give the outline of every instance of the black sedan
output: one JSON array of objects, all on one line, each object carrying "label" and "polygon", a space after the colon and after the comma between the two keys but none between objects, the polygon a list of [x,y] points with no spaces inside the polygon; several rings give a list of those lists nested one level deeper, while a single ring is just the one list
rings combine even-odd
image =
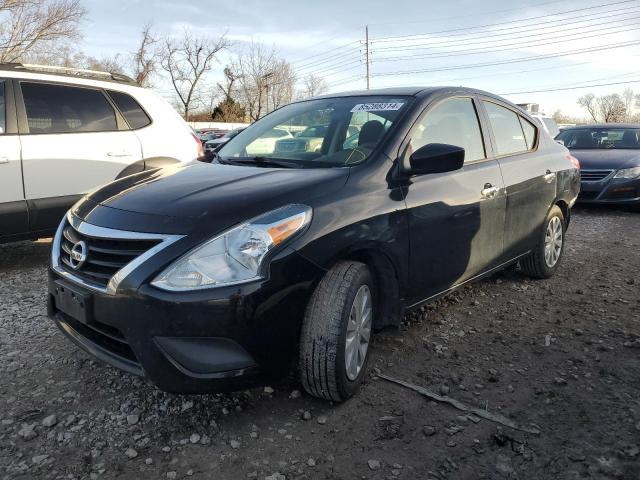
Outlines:
[{"label": "black sedan", "polygon": [[[403,313],[518,261],[525,274],[537,278],[551,277],[561,264],[570,212],[579,192],[579,173],[576,160],[515,105],[487,92],[455,87],[380,90],[331,95],[294,103],[268,114],[225,144],[212,163],[199,163],[142,172],[121,179],[87,195],[69,211],[55,235],[49,279],[48,315],[72,341],[98,358],[134,374],[144,375],[166,391],[195,393],[241,388],[291,370],[293,358],[303,386],[312,395],[339,402],[351,396],[365,377],[374,331],[399,324]],[[251,150],[276,130],[311,127],[316,121],[327,125],[318,150],[250,155]]]},{"label": "black sedan", "polygon": [[557,136],[579,161],[581,165],[581,191],[578,201],[585,203],[640,205],[640,124],[603,124],[574,127],[566,129]]}]

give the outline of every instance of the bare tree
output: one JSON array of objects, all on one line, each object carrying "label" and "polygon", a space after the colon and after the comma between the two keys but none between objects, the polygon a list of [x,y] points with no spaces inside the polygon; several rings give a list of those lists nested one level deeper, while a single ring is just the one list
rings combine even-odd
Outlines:
[{"label": "bare tree", "polygon": [[594,122],[597,122],[598,107],[595,95],[593,93],[589,93],[585,95],[578,98],[577,103],[581,106],[587,110]]},{"label": "bare tree", "polygon": [[151,24],[147,24],[143,29],[139,46],[132,56],[133,70],[133,77],[138,85],[147,87],[151,85],[150,80],[157,72],[160,61],[160,53],[158,50],[158,40],[153,34]]},{"label": "bare tree", "polygon": [[118,53],[111,57],[104,57],[100,59],[92,57],[84,57],[82,53],[76,55],[75,60],[76,62],[80,61],[81,63],[77,67],[93,70],[124,74],[126,70],[121,57]]},{"label": "bare tree", "polygon": [[295,96],[296,75],[290,63],[283,59],[276,59],[273,66],[272,75],[268,77],[266,85],[268,104],[268,112],[279,108],[293,101]]},{"label": "bare tree", "polygon": [[636,97],[633,90],[629,86],[623,90],[622,97],[624,102],[625,112],[625,121],[628,121],[632,114],[633,114],[633,110]]},{"label": "bare tree", "polygon": [[277,51],[273,48],[269,48],[259,43],[252,43],[240,53],[232,66],[237,75],[238,88],[235,94],[238,101],[251,120],[256,120],[268,112],[293,100],[295,87],[295,75],[290,64],[284,60],[277,57]]},{"label": "bare tree", "polygon": [[326,93],[328,90],[328,85],[323,77],[315,74],[309,74],[302,80],[303,87],[299,93],[299,97],[302,99],[314,97]]},{"label": "bare tree", "polygon": [[[217,86],[218,91],[224,98],[215,107],[211,109],[211,116],[214,121],[227,122],[244,122],[246,114],[240,104],[234,98],[237,88],[235,86],[238,80],[238,75],[235,74],[231,67],[227,66],[224,70],[225,79],[224,84],[218,83]],[[212,99],[216,98],[212,94]]]},{"label": "bare tree", "polygon": [[79,26],[87,12],[78,0],[0,0],[0,62],[15,62],[25,60],[31,54],[43,54],[52,49],[61,42],[65,42],[80,37]]},{"label": "bare tree", "polygon": [[626,114],[625,104],[620,95],[618,94],[611,94],[602,96],[597,99],[598,110],[599,110],[601,117],[605,123],[616,122],[620,122],[624,121]]},{"label": "bare tree", "polygon": [[195,36],[186,29],[180,39],[167,38],[164,42],[161,60],[161,66],[168,74],[179,101],[185,120],[188,120],[191,109],[204,101],[200,87],[200,83],[204,75],[211,70],[212,64],[215,60],[218,53],[230,45],[224,35],[214,40],[210,38]]}]

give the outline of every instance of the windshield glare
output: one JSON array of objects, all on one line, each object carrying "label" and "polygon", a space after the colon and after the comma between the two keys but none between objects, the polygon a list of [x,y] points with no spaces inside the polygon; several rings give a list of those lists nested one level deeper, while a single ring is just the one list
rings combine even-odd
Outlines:
[{"label": "windshield glare", "polygon": [[583,128],[564,131],[556,138],[563,141],[565,146],[570,149],[640,149],[640,129],[634,128]]},{"label": "windshield glare", "polygon": [[410,97],[374,96],[376,97],[350,97],[321,99],[295,103],[284,107],[270,114],[249,127],[228,142],[219,153],[219,157],[223,162],[249,158],[280,159],[306,167],[346,166],[360,163],[366,160],[380,143],[385,135],[406,108]]}]

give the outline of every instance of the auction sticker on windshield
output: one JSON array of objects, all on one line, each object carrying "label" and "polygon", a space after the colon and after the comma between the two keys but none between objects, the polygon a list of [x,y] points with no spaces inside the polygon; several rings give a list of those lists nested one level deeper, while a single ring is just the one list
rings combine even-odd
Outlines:
[{"label": "auction sticker on windshield", "polygon": [[374,103],[356,104],[351,110],[351,112],[363,112],[386,111],[396,111],[400,109],[405,104],[401,102],[390,102],[388,103]]}]

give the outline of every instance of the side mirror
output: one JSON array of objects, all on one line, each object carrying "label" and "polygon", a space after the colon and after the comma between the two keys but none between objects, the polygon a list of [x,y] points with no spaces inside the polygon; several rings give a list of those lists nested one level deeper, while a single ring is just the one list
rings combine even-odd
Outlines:
[{"label": "side mirror", "polygon": [[446,144],[432,143],[424,146],[413,152],[410,158],[410,173],[417,174],[421,174],[440,173],[454,171],[462,168],[464,163],[465,151],[462,147]]},{"label": "side mirror", "polygon": [[559,139],[555,139],[555,141],[559,144],[563,146],[565,146],[565,142],[563,140]]}]

